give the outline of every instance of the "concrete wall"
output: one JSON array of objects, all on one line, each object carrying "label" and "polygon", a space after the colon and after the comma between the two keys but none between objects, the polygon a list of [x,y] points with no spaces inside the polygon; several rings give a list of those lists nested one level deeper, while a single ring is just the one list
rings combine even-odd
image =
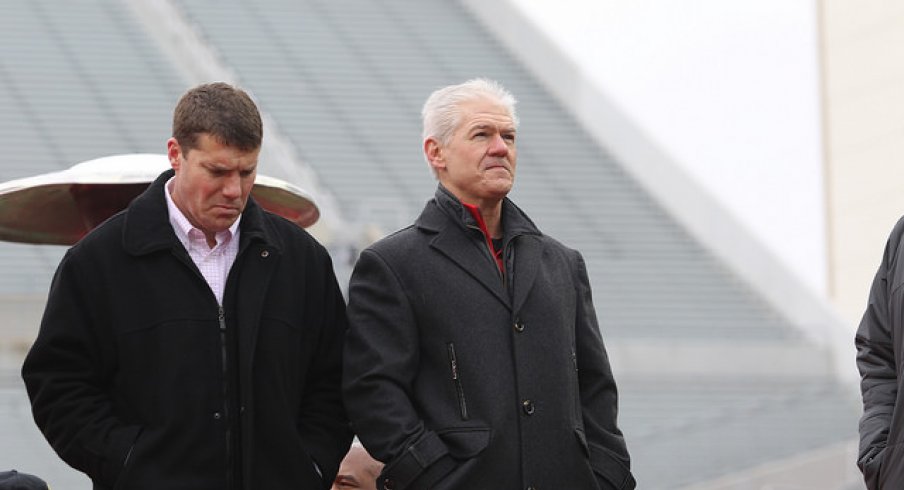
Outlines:
[{"label": "concrete wall", "polygon": [[824,92],[830,258],[829,293],[848,326],[853,329],[863,313],[870,285],[880,261],[888,234],[897,220],[904,212],[904,3],[894,0],[863,2],[852,0],[821,0],[820,15],[823,49]]},{"label": "concrete wall", "polygon": [[[723,1],[615,0],[513,0],[509,2],[579,69],[580,75],[602,93],[683,171],[745,227],[795,275],[816,292],[824,295],[826,284],[825,220],[820,131],[819,71],[815,3],[808,0]],[[516,16],[499,8],[490,23],[500,30]],[[535,59],[545,56],[525,47],[513,46],[514,52],[522,49]]]}]

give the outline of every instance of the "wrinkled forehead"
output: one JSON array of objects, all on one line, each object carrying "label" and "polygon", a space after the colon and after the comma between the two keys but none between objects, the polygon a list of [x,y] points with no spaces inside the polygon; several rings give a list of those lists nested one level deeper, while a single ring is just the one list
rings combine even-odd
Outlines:
[{"label": "wrinkled forehead", "polygon": [[458,129],[462,129],[467,130],[476,127],[483,126],[495,128],[500,130],[515,131],[515,124],[512,115],[506,106],[496,101],[486,98],[482,98],[462,102],[459,106],[459,114]]}]

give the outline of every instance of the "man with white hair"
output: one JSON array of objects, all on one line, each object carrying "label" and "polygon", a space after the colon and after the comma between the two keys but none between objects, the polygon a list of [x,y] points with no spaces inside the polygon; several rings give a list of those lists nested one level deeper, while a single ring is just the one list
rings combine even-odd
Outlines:
[{"label": "man with white hair", "polygon": [[372,245],[361,254],[350,282],[349,303],[350,328],[345,345],[343,387],[347,410],[359,438],[371,454],[386,464],[377,483],[385,490],[634,489],[627,449],[617,422],[617,390],[596,320],[586,268],[580,254],[540,232],[531,220],[507,197],[515,178],[517,120],[514,97],[494,81],[478,79],[436,90],[426,101],[423,112],[425,156],[440,185],[414,224]]}]

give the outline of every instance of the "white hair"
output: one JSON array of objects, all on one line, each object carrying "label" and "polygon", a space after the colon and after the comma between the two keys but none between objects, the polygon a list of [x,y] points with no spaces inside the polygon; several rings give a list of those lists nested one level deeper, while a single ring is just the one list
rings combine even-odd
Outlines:
[{"label": "white hair", "polygon": [[475,78],[460,84],[447,86],[436,90],[427,99],[422,109],[423,133],[423,139],[435,138],[442,144],[446,144],[458,126],[461,114],[460,106],[465,102],[482,99],[489,99],[502,105],[510,115],[516,130],[518,125],[518,120],[515,109],[516,101],[515,97],[498,82],[484,78]]}]

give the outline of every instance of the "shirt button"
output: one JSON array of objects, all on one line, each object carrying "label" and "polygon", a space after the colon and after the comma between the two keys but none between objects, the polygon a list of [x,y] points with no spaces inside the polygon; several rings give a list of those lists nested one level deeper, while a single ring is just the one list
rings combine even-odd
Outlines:
[{"label": "shirt button", "polygon": [[532,415],[535,411],[535,407],[532,401],[528,399],[527,399],[522,402],[522,406],[524,413],[528,415]]}]

